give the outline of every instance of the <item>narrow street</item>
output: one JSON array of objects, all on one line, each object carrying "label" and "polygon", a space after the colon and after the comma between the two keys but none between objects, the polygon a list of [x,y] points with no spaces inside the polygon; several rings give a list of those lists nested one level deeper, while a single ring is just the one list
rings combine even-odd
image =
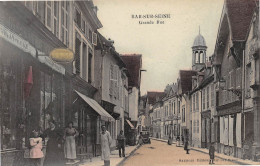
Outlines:
[{"label": "narrow street", "polygon": [[[151,140],[151,144],[145,144],[141,147],[130,157],[121,165],[128,166],[138,165],[147,166],[178,165],[208,165],[209,163],[209,155],[196,151],[192,150],[191,149],[190,154],[186,154],[186,151],[184,151],[183,147],[176,147],[176,144],[169,145],[165,142],[155,141],[156,140]],[[237,163],[235,162],[229,161],[225,161],[222,159],[216,158],[215,161],[215,165],[237,165]]]}]

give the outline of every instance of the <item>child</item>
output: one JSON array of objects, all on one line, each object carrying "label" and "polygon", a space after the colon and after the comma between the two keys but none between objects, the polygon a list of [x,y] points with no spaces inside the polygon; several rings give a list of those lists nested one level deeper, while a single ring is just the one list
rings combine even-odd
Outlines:
[{"label": "child", "polygon": [[214,143],[211,143],[210,147],[209,148],[209,153],[210,159],[209,164],[215,164],[214,161],[214,156],[215,150]]},{"label": "child", "polygon": [[45,157],[44,156],[42,150],[42,139],[43,138],[39,137],[38,133],[39,132],[34,130],[32,133],[33,133],[33,137],[32,137],[28,140],[30,140],[30,157],[33,164],[33,165],[38,166],[40,166],[41,161],[41,158]]}]

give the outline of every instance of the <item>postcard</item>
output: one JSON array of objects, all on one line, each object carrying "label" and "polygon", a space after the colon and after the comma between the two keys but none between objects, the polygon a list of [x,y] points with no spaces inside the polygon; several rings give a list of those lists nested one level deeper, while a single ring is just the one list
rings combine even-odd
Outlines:
[{"label": "postcard", "polygon": [[0,161],[2,166],[62,166],[66,165],[77,166],[134,166],[211,165],[260,165],[260,51],[259,0],[100,0],[36,1],[0,1],[0,136]]}]

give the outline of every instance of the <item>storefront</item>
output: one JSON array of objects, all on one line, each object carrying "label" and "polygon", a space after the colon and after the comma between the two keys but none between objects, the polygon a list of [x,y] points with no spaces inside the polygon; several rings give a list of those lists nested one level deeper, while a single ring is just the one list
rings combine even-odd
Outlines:
[{"label": "storefront", "polygon": [[227,155],[242,158],[243,153],[242,146],[242,132],[243,134],[242,126],[241,105],[241,101],[237,101],[232,103],[217,107],[218,112],[217,113],[219,117],[219,128],[218,132],[219,138],[217,148],[218,153],[223,153]]},{"label": "storefront", "polygon": [[64,91],[63,78],[66,70],[61,66],[53,62],[50,58],[37,56],[38,52],[33,46],[10,30],[2,26],[1,27],[1,37],[0,41],[1,53],[0,59],[1,63],[0,68],[1,86],[0,90],[1,106],[1,147],[2,163],[15,164],[14,162],[21,162],[23,159],[23,151],[28,145],[29,138],[32,130],[38,130],[42,132],[48,128],[48,121],[52,120],[56,121],[60,128],[64,123],[63,112],[64,114],[63,95]]},{"label": "storefront", "polygon": [[201,114],[202,119],[201,130],[201,147],[204,148],[209,148],[209,147],[211,140],[211,111],[209,110],[205,111],[204,110]]},{"label": "storefront", "polygon": [[75,98],[74,102],[72,104],[72,108],[70,112],[71,116],[71,120],[76,128],[77,128],[80,134],[78,138],[77,139],[77,148],[78,154],[83,153],[89,153],[93,155],[94,156],[100,155],[101,154],[100,137],[101,129],[101,125],[105,125],[108,127],[111,123],[115,121],[113,117],[100,106],[96,101],[89,97],[75,90],[74,89],[74,94]]}]

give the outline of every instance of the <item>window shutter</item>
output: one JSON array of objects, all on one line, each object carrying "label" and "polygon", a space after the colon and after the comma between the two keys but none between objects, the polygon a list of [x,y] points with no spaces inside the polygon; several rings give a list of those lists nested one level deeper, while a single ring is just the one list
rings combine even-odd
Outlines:
[{"label": "window shutter", "polygon": [[97,45],[97,34],[93,32],[92,35],[92,43],[93,45]]},{"label": "window shutter", "polygon": [[242,79],[241,74],[242,76],[241,68],[237,68],[236,71],[236,85],[237,89],[240,89],[241,85],[241,77]]},{"label": "window shutter", "polygon": [[110,68],[110,73],[109,78],[110,76],[109,89],[109,94],[112,95],[113,95],[113,77],[112,79],[113,75],[113,66],[111,63]]}]

